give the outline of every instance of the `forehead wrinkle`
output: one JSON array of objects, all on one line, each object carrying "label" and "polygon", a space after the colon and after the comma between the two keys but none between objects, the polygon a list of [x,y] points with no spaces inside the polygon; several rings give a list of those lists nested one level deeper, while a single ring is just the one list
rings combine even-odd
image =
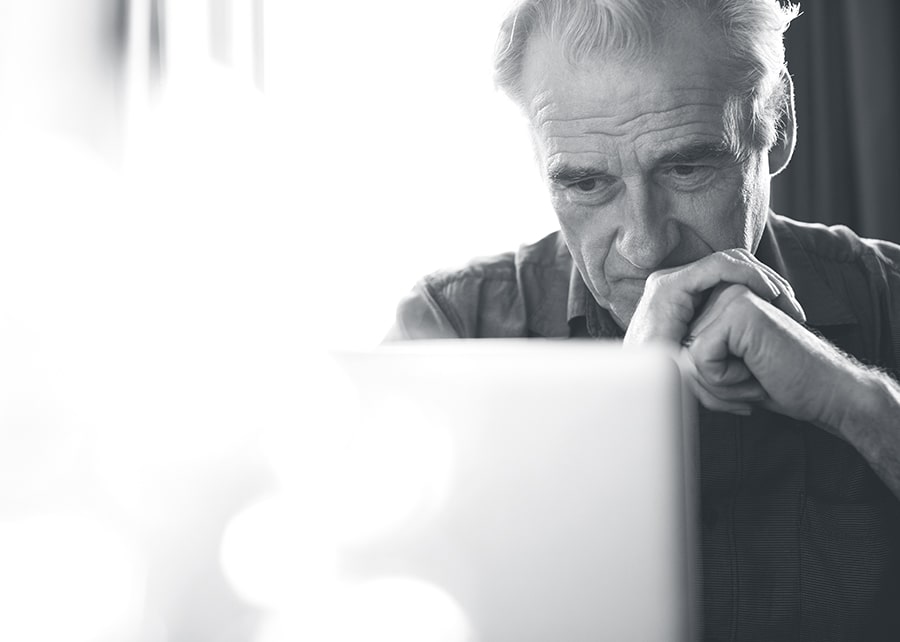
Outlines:
[{"label": "forehead wrinkle", "polygon": [[[615,116],[593,116],[589,117],[555,118],[547,119],[535,125],[544,135],[549,137],[572,138],[586,135],[603,134],[610,134],[614,126],[604,126],[604,123],[615,120]],[[579,127],[580,123],[584,123],[583,127]]]},{"label": "forehead wrinkle", "polygon": [[[644,112],[619,121],[617,115],[579,118],[555,118],[547,119],[537,125],[540,130],[547,136],[560,138],[574,138],[586,135],[621,136],[631,134],[631,131],[616,131],[638,124],[642,121],[663,118],[687,109],[698,108],[708,109],[717,112],[722,112],[722,105],[715,103],[695,103],[690,105],[682,105],[662,110]],[[675,126],[705,123],[708,121],[693,120],[668,126],[666,125],[637,132],[636,136],[660,131]],[[569,133],[577,129],[576,123],[584,123],[586,128]],[[719,123],[719,118],[715,118],[715,122]]]},{"label": "forehead wrinkle", "polygon": [[[707,144],[711,147],[724,144],[723,136],[705,131],[697,131],[696,127],[706,125],[706,121],[695,121],[667,127],[661,127],[645,131],[618,144],[616,139],[621,139],[623,135],[584,135],[546,138],[543,143],[549,166],[557,158],[567,155],[592,155],[603,160],[603,165],[608,166],[613,158],[623,160],[627,158],[630,162],[624,164],[636,167],[649,167],[655,165],[663,158],[681,150],[703,144]],[[661,133],[668,134],[664,140],[653,140],[653,136]]]},{"label": "forehead wrinkle", "polygon": [[555,107],[558,101],[554,99],[554,91],[551,89],[546,89],[535,94],[530,102],[529,109],[529,118],[534,124],[543,119],[544,113]]},{"label": "forehead wrinkle", "polygon": [[[655,128],[647,129],[635,134],[631,140],[636,144],[643,139],[654,134],[667,133],[671,133],[666,140],[659,143],[660,146],[673,146],[682,144],[678,142],[670,142],[686,138],[697,138],[716,139],[720,137],[707,131],[700,131],[699,128],[706,128],[708,122],[699,120],[685,123],[679,123],[676,125],[666,125]],[[690,130],[683,133],[678,133],[686,129]]]},{"label": "forehead wrinkle", "polygon": [[602,137],[594,135],[590,136],[580,135],[582,136],[562,137],[551,137],[544,140],[543,144],[548,154],[555,153],[577,153],[590,152],[604,154],[608,153],[614,149],[610,135]]},{"label": "forehead wrinkle", "polygon": [[[592,83],[591,76],[586,75],[586,87],[576,80],[551,78],[543,87],[536,88],[529,102],[528,116],[533,120],[544,119],[547,111],[562,106],[564,111],[590,110],[598,107],[598,102],[613,111],[606,116],[614,117],[623,106],[635,111],[666,111],[687,105],[706,104],[721,108],[728,97],[728,92],[723,88],[709,86],[704,77],[699,84],[687,82],[678,86],[669,86],[664,89],[636,78],[632,81],[619,82],[601,91]],[[564,113],[550,115],[563,120],[570,117]],[[572,118],[590,117],[576,115]]]},{"label": "forehead wrinkle", "polygon": [[662,159],[684,149],[694,147],[700,144],[709,143],[711,147],[720,145],[724,145],[724,135],[718,135],[705,132],[699,132],[695,131],[674,135],[664,141],[646,141],[646,136],[659,131],[665,131],[672,128],[664,128],[655,132],[646,132],[632,140],[636,155],[646,156],[646,165],[655,165]]},{"label": "forehead wrinkle", "polygon": [[597,159],[607,160],[609,158],[606,155],[599,152],[587,151],[559,151],[547,155],[548,165],[556,164],[555,159],[563,157],[567,155],[571,157],[580,157],[584,156],[593,157]]},{"label": "forehead wrinkle", "polygon": [[[618,123],[615,127],[622,128],[637,124],[643,121],[666,117],[687,109],[702,108],[709,108],[713,110],[721,110],[721,105],[713,103],[693,103],[689,105],[681,105],[661,110],[646,111]],[[668,126],[664,124],[659,127],[639,131],[636,136],[640,136],[646,133],[656,132],[676,126],[684,124],[694,124],[702,121],[689,121],[689,123],[684,122]],[[594,133],[590,131],[586,133]]]}]

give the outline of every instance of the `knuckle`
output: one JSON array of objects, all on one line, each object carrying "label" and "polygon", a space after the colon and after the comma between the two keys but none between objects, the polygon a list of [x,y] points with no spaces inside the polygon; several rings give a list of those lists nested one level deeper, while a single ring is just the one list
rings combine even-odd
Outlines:
[{"label": "knuckle", "polygon": [[719,293],[718,291],[717,302],[720,305],[731,305],[735,303],[751,297],[753,293],[750,288],[744,284],[726,284]]},{"label": "knuckle", "polygon": [[731,295],[735,300],[740,299],[748,299],[752,294],[751,289],[747,286],[743,284],[733,284],[728,288]]},{"label": "knuckle", "polygon": [[751,288],[742,284],[733,286],[735,300],[740,302],[740,304],[746,304],[751,303],[758,299]]},{"label": "knuckle", "polygon": [[665,281],[667,275],[658,271],[652,273],[648,275],[645,281],[645,291],[653,291],[659,288],[661,284]]},{"label": "knuckle", "polygon": [[746,286],[741,285],[737,286],[733,286],[734,292],[733,296],[729,299],[729,304],[734,307],[734,311],[740,316],[747,316],[756,312],[759,308],[759,304],[762,300],[758,297]]},{"label": "knuckle", "polygon": [[713,386],[721,386],[725,384],[725,372],[724,368],[716,366],[708,366],[700,371],[706,382]]},{"label": "knuckle", "polygon": [[722,373],[716,369],[712,369],[698,365],[698,373],[708,389],[710,393],[720,392],[718,390],[724,383]]},{"label": "knuckle", "polygon": [[734,254],[728,250],[718,252],[714,255],[717,259],[718,265],[734,277],[742,271],[752,269],[748,262],[741,257]]},{"label": "knuckle", "polygon": [[721,262],[732,263],[735,261],[735,257],[733,257],[729,250],[720,250],[711,255],[713,258]]}]

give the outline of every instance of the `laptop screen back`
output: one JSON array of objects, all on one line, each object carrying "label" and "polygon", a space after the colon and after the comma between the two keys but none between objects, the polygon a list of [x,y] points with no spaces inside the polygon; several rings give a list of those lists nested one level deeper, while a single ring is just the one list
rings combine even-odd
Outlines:
[{"label": "laptop screen back", "polygon": [[410,342],[337,356],[359,391],[360,420],[350,445],[356,459],[348,474],[357,477],[357,503],[347,511],[348,535],[341,544],[341,569],[346,581],[362,581],[388,577],[413,578],[441,588],[465,615],[467,640],[498,642],[609,640],[691,640],[697,637],[697,549],[694,536],[696,424],[682,390],[680,373],[669,352],[625,350],[615,343],[525,340]]}]

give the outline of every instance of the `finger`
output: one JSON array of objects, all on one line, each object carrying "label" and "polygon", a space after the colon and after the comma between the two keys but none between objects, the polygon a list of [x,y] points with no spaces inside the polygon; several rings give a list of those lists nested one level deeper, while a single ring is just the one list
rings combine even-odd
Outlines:
[{"label": "finger", "polygon": [[689,327],[689,333],[695,337],[700,334],[721,315],[730,300],[744,291],[744,286],[731,284],[722,283],[713,288],[706,300],[704,307],[691,323]]},{"label": "finger", "polygon": [[677,287],[684,291],[695,293],[704,292],[722,283],[743,285],[768,302],[775,299],[783,292],[759,266],[739,256],[726,252],[716,252],[680,269],[659,271],[647,278],[647,287]]},{"label": "finger", "polygon": [[[713,395],[730,394],[741,399],[758,400],[765,398],[764,391],[761,387],[738,388],[743,384],[757,381],[743,360],[733,355],[729,350],[727,322],[717,323],[727,307],[730,293],[722,294],[724,303],[714,302],[712,308],[719,310],[718,315],[714,312],[707,317],[708,323],[699,323],[691,329],[692,340],[686,348],[698,378]],[[733,296],[740,296],[743,292],[747,296],[751,296],[746,290],[732,285],[732,291],[738,293]],[[734,388],[729,394],[723,391]]]},{"label": "finger", "polygon": [[734,257],[752,264],[765,273],[768,278],[779,290],[778,296],[767,300],[800,323],[806,323],[805,312],[799,302],[789,281],[772,268],[761,261],[743,247],[724,251]]},{"label": "finger", "polygon": [[[702,406],[714,412],[725,412],[747,416],[752,413],[753,407],[749,402],[736,399],[722,398],[712,393],[702,382],[688,349],[682,349],[679,358],[679,362],[686,381],[694,395]],[[744,393],[752,397],[752,394]]]},{"label": "finger", "polygon": [[753,407],[751,403],[738,400],[737,401],[722,399],[711,393],[695,378],[688,377],[688,382],[699,403],[704,407],[714,412],[724,412],[746,416],[749,416],[753,412]]},{"label": "finger", "polygon": [[790,317],[799,323],[804,324],[807,319],[804,310],[793,294],[783,294],[770,302],[784,312]]},{"label": "finger", "polygon": [[769,397],[765,390],[756,379],[752,379],[730,386],[717,386],[708,384],[701,376],[696,379],[697,384],[704,389],[707,393],[721,402],[755,404],[767,401]]},{"label": "finger", "polygon": [[735,386],[755,379],[742,360],[732,357],[721,360],[701,363],[697,365],[699,375],[705,384],[711,387],[724,388]]},{"label": "finger", "polygon": [[793,289],[789,281],[774,269],[761,261],[751,252],[743,248],[734,248],[730,250],[724,250],[728,253],[742,258],[752,263],[761,269],[766,272],[767,276],[774,282],[784,291],[793,294]]}]

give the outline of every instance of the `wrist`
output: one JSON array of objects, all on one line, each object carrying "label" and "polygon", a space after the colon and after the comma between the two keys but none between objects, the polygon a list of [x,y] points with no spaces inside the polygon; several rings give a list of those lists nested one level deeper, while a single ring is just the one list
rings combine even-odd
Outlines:
[{"label": "wrist", "polygon": [[853,445],[861,452],[866,452],[871,444],[873,432],[884,426],[893,424],[900,415],[900,390],[887,374],[871,369],[860,367],[854,378],[856,384],[841,406],[841,410],[830,427],[833,432]]}]

